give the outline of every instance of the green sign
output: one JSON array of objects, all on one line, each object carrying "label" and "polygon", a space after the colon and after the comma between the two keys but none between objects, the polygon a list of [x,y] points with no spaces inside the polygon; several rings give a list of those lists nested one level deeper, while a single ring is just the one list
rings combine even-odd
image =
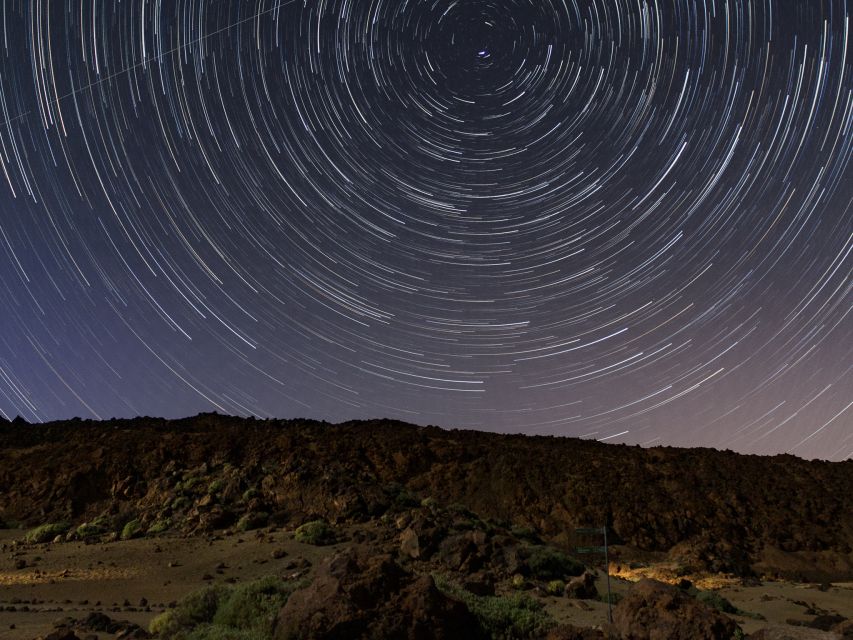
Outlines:
[{"label": "green sign", "polygon": [[593,547],[579,547],[576,549],[576,553],[583,554],[601,553],[605,553],[605,547],[601,546],[595,546]]},{"label": "green sign", "polygon": [[604,532],[602,528],[580,528],[575,530],[575,534],[586,535],[600,535]]}]

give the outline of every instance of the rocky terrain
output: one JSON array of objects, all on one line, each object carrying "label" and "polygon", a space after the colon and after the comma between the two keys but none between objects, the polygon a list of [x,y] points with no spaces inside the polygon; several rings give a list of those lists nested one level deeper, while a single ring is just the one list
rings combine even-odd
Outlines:
[{"label": "rocky terrain", "polygon": [[572,439],[514,436],[413,426],[389,421],[354,422],[337,425],[306,421],[259,421],[207,414],[177,421],[144,418],[101,422],[73,421],[35,425],[0,423],[0,520],[36,526],[47,522],[90,523],[90,532],[120,531],[130,522],[129,535],[170,529],[192,534],[230,526],[247,527],[322,519],[330,523],[359,522],[383,515],[394,504],[432,499],[464,507],[509,529],[528,530],[551,544],[567,546],[574,528],[608,525],[614,543],[649,552],[665,552],[688,568],[744,574],[752,572],[818,580],[853,578],[853,462],[806,461],[790,455],[758,457],[706,449],[639,448]]},{"label": "rocky terrain", "polygon": [[[572,439],[499,435],[377,421],[332,424],[308,421],[265,421],[206,414],[175,421],[147,418],[93,422],[76,420],[31,426],[21,420],[0,423],[0,526],[20,532],[3,545],[10,572],[0,571],[0,638],[33,637],[3,634],[4,584],[59,583],[70,576],[35,568],[51,547],[111,545],[155,545],[147,552],[158,553],[165,541],[183,539],[239,547],[245,537],[270,546],[271,572],[227,577],[218,565],[200,577],[206,589],[126,623],[97,616],[123,611],[88,607],[58,622],[50,638],[147,637],[150,631],[162,638],[398,638],[731,638],[762,628],[763,637],[837,638],[853,628],[832,598],[844,593],[828,583],[853,580],[853,463],[807,461],[791,456],[759,457],[705,449],[639,448]],[[733,599],[771,579],[812,581],[829,597],[824,606],[784,596],[790,607],[773,609],[774,597],[767,591],[746,611],[706,588],[729,585]],[[606,525],[612,546],[610,573],[639,583],[613,578],[616,594],[626,596],[614,609],[613,624],[604,624],[603,558],[578,552],[578,545],[600,545],[602,541],[577,530]],[[767,625],[756,607],[782,617],[783,631]],[[263,579],[231,594],[230,585],[254,577]],[[116,579],[132,581],[133,569]],[[103,562],[89,557],[88,570]]]}]

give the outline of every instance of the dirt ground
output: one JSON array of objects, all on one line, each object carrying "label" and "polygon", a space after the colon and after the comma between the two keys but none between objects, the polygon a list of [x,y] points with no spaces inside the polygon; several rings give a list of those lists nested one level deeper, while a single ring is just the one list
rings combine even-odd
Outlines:
[{"label": "dirt ground", "polygon": [[[100,610],[116,620],[127,620],[146,626],[153,617],[190,592],[210,583],[239,583],[267,575],[291,576],[304,572],[343,545],[317,547],[296,542],[289,531],[263,531],[225,537],[197,538],[166,537],[99,544],[69,543],[14,547],[11,543],[22,535],[21,530],[0,531],[0,640],[28,640],[50,632],[54,622],[66,617],[84,618],[91,612]],[[807,621],[816,613],[838,614],[853,619],[853,583],[833,585],[822,591],[817,586],[787,582],[766,582],[753,586],[742,586],[739,581],[705,578],[705,585],[719,587],[719,593],[741,610],[766,617],[766,621],[743,616],[733,616],[747,633],[769,626],[785,625],[788,619]],[[607,622],[607,605],[601,602],[549,597],[545,599],[547,609],[559,621],[581,626],[596,626]],[[626,593],[632,580],[613,576],[610,583],[615,593]],[[606,590],[603,574],[597,584],[600,593]]]},{"label": "dirt ground", "polygon": [[[0,640],[32,639],[51,630],[54,622],[65,617],[84,618],[91,612],[100,611],[117,620],[127,620],[145,626],[170,603],[207,584],[244,582],[269,574],[287,576],[300,572],[303,559],[315,564],[322,556],[334,551],[335,547],[316,547],[295,542],[289,532],[252,533],[212,539],[167,537],[100,544],[68,543],[38,545],[17,550],[10,548],[10,543],[21,536],[22,531],[0,531],[0,545],[5,545],[0,562]],[[24,568],[14,568],[22,561],[27,562]]]}]

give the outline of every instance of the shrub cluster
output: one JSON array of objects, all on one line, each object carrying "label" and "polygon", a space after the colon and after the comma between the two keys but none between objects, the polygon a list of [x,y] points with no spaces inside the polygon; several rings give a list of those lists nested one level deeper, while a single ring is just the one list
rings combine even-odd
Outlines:
[{"label": "shrub cluster", "polygon": [[479,596],[469,592],[440,575],[434,576],[437,588],[446,595],[464,603],[477,619],[484,634],[494,640],[522,640],[543,637],[557,622],[544,610],[544,604],[526,594],[515,594],[506,597],[496,596]]},{"label": "shrub cluster", "polygon": [[177,607],[155,618],[150,625],[150,632],[163,640],[270,640],[275,616],[284,605],[292,592],[305,585],[298,582],[291,582],[270,576],[236,587],[228,587],[220,585],[211,585],[189,595],[180,602]]}]

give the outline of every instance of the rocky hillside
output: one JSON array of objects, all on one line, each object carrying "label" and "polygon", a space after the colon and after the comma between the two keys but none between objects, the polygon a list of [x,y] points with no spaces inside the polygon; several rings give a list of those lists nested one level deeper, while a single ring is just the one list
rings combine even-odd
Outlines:
[{"label": "rocky hillside", "polygon": [[60,524],[56,531],[77,531],[79,536],[111,533],[133,535],[173,530],[189,533],[229,527],[252,528],[268,523],[295,525],[321,518],[332,524],[363,521],[384,515],[392,506],[432,499],[447,505],[457,504],[521,534],[526,530],[552,544],[568,546],[574,528],[607,524],[615,542],[640,551],[665,552],[687,568],[737,572],[798,573],[813,580],[853,575],[853,462],[806,461],[790,455],[759,457],[706,449],[642,448],[573,439],[500,435],[470,431],[450,431],[389,421],[362,421],[336,425],[311,421],[265,421],[206,414],[175,421],[147,418],[98,422],[76,420],[32,426],[21,421],[0,423],[0,522],[12,525]]}]

